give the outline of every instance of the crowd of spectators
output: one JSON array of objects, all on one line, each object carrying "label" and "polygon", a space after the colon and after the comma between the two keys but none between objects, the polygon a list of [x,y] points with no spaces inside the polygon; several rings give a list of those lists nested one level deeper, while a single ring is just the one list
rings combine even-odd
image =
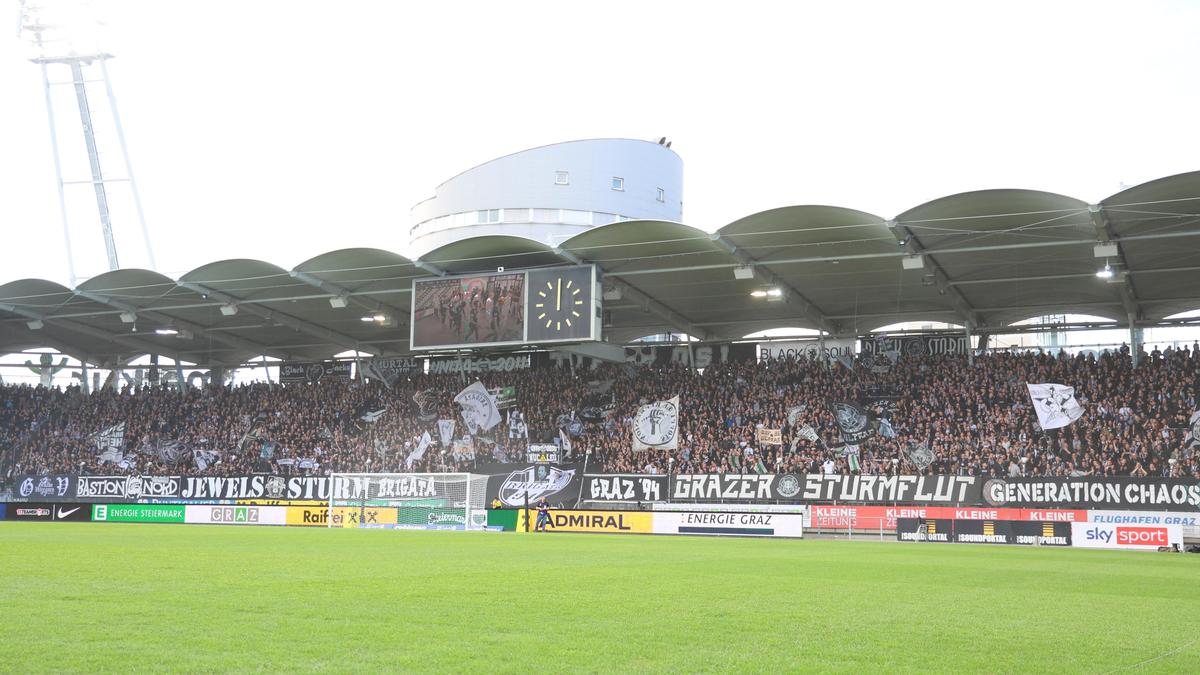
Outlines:
[{"label": "crowd of spectators", "polygon": [[[29,474],[211,474],[421,471],[470,471],[486,464],[523,461],[528,442],[558,440],[560,425],[574,431],[568,461],[588,462],[588,473],[736,473],[769,472],[846,473],[852,471],[827,401],[859,401],[890,422],[895,437],[875,436],[861,444],[858,470],[865,474],[1111,475],[1200,477],[1200,453],[1190,447],[1189,422],[1197,406],[1200,346],[1146,354],[1136,369],[1127,351],[1073,357],[1033,353],[995,353],[969,361],[964,355],[902,357],[885,372],[808,360],[743,361],[713,365],[700,372],[680,364],[635,366],[606,364],[593,368],[548,367],[477,375],[487,387],[516,387],[516,400],[498,427],[473,439],[473,451],[441,445],[436,420],[455,419],[458,437],[466,429],[452,397],[477,376],[418,375],[387,386],[377,381],[324,380],[313,384],[257,384],[180,389],[164,385],[85,393],[81,390],[0,385],[0,465],[6,478]],[[631,426],[640,405],[680,396],[679,449],[667,451],[632,451]],[[1085,414],[1066,428],[1047,432],[1040,429],[1025,384],[1051,382],[1072,386]],[[96,433],[124,423],[120,451],[103,458]],[[928,446],[935,460],[923,469],[912,463],[906,448]],[[761,445],[757,429],[781,429],[783,445]],[[587,422],[579,413],[599,400],[607,415]],[[411,458],[426,431],[433,440],[419,459]],[[816,441],[798,437],[806,426],[816,431]],[[363,413],[385,410],[369,423]],[[157,452],[166,443],[177,451]]]}]

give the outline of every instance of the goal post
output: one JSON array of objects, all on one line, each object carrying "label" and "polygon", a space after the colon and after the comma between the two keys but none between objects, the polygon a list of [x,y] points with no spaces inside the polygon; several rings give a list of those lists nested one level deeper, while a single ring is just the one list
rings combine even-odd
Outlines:
[{"label": "goal post", "polygon": [[390,529],[486,530],[486,496],[487,476],[464,473],[335,473],[330,476],[330,491],[328,521],[329,527]]}]

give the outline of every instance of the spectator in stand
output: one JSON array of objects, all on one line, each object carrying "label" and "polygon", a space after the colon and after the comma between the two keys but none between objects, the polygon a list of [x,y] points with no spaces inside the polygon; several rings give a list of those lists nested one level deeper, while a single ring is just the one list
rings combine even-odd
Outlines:
[{"label": "spectator in stand", "polygon": [[[885,374],[810,361],[731,362],[696,371],[682,366],[603,366],[576,374],[565,366],[480,375],[486,387],[514,386],[530,437],[556,438],[559,419],[579,412],[597,382],[608,387],[616,407],[610,416],[585,424],[574,444],[578,458],[590,449],[589,471],[619,473],[850,472],[827,400],[859,400],[888,416],[896,437],[875,436],[861,443],[860,470],[863,474],[914,473],[1007,476],[1114,475],[1200,477],[1200,454],[1185,441],[1191,415],[1197,408],[1200,353],[1194,348],[1151,352],[1135,370],[1127,352],[1073,357],[1031,353],[999,353],[976,359],[972,366],[964,356],[904,357]],[[464,385],[460,375],[419,375],[388,388],[377,382],[324,380],[316,384],[217,386],[182,391],[162,386],[83,393],[77,386],[63,390],[0,385],[0,467],[5,478],[28,474],[186,474],[233,475],[257,472],[324,474],[337,471],[468,471],[478,462],[520,461],[529,441],[503,423],[486,439],[476,438],[475,458],[456,456],[441,446],[436,419],[455,419],[464,428],[452,398]],[[631,451],[631,427],[639,405],[680,395],[679,450]],[[1039,427],[1024,385],[1028,382],[1056,382],[1073,386],[1086,414],[1068,427],[1046,433]],[[124,423],[122,462],[103,461],[94,433]],[[438,406],[433,420],[422,420],[412,396],[430,389]],[[905,447],[926,444],[936,459],[923,471],[909,461]],[[758,443],[758,428],[782,430],[782,446]],[[372,424],[357,420],[361,410],[383,404],[387,412]],[[187,450],[175,462],[155,448],[175,441]],[[435,441],[420,459],[408,461],[426,431]],[[807,425],[817,430],[816,442],[797,435]],[[197,450],[212,458],[202,470],[194,458]],[[802,408],[793,425],[788,423],[788,410]]]}]

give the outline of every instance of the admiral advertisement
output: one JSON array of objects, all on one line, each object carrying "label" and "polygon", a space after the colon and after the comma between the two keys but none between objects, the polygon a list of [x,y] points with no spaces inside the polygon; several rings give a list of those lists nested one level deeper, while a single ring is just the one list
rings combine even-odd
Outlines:
[{"label": "admiral advertisement", "polygon": [[585,511],[560,510],[549,512],[550,520],[546,531],[616,533],[629,534],[638,533],[650,534],[654,532],[654,514],[647,512],[625,511]]},{"label": "admiral advertisement", "polygon": [[909,518],[900,518],[897,527],[897,539],[901,541],[922,542],[1000,544],[1019,545],[1072,546],[1073,529],[1078,523],[998,520],[968,520]]},{"label": "admiral advertisement", "polygon": [[513,508],[535,503],[544,497],[550,505],[557,507],[573,507],[579,501],[582,471],[578,464],[547,464],[523,463],[519,464],[504,464],[482,465],[475,470],[480,473],[490,474],[488,480],[488,503],[498,500],[506,507]]}]

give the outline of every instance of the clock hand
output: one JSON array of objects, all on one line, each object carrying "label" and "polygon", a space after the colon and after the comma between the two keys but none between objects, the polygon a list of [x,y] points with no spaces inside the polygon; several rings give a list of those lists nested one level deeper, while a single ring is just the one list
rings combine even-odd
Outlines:
[{"label": "clock hand", "polygon": [[561,311],[561,279],[558,279],[557,282],[556,311]]}]

